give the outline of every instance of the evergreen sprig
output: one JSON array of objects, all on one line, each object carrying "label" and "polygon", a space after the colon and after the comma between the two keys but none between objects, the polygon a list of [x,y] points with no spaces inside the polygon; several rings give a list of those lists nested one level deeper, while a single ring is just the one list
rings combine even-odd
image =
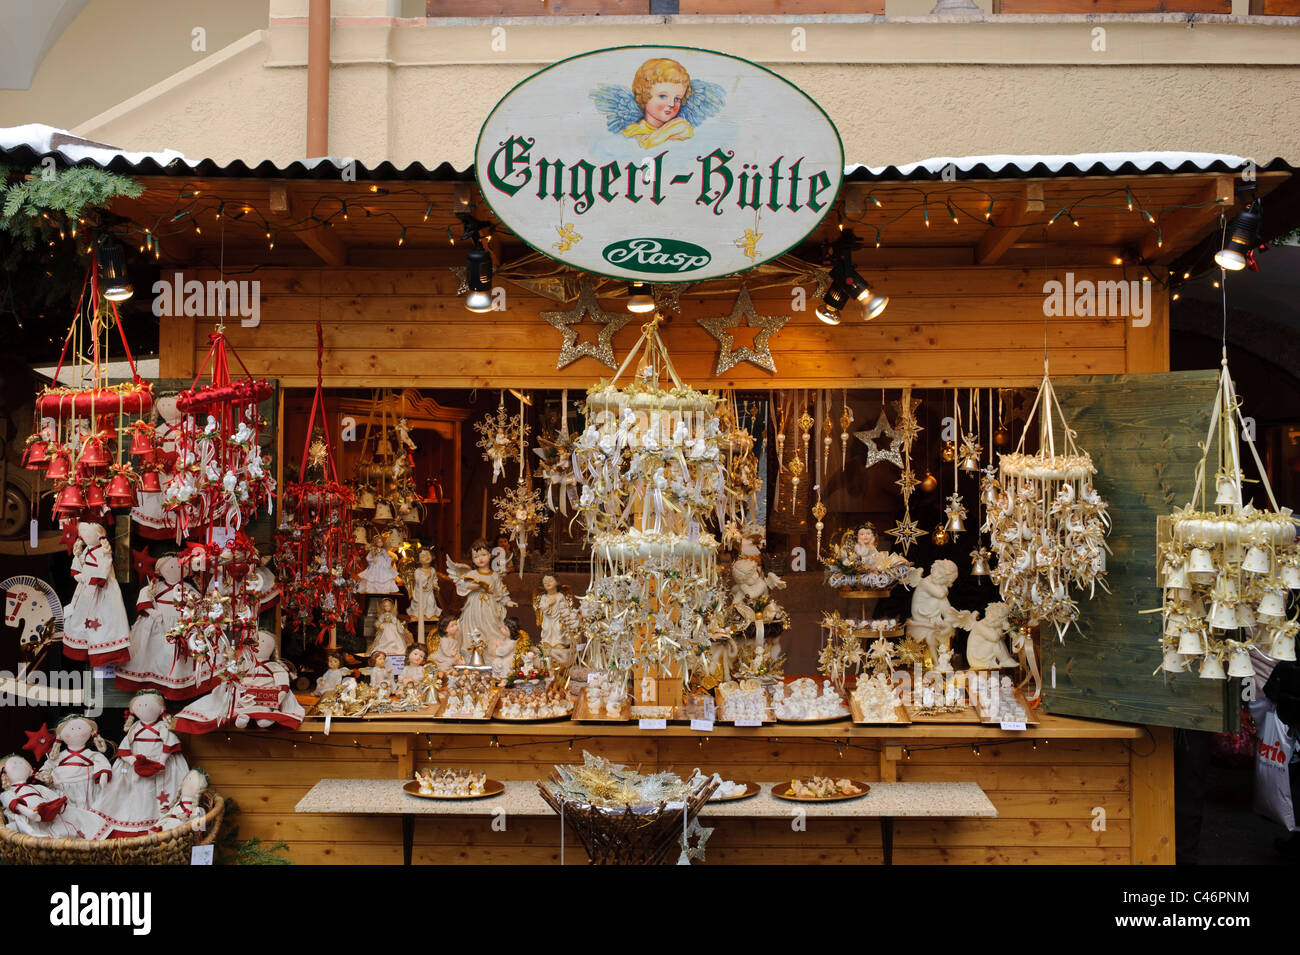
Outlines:
[{"label": "evergreen sprig", "polygon": [[[21,175],[5,188],[0,206],[0,228],[10,233],[21,247],[29,251],[35,249],[38,239],[44,238],[48,230],[41,228],[45,214],[58,214],[73,222],[82,217],[86,210],[105,207],[116,196],[139,197],[144,185],[133,179],[93,167],[72,167],[51,171],[38,167],[27,174]],[[0,167],[0,181],[9,180],[14,174],[14,170]]]}]

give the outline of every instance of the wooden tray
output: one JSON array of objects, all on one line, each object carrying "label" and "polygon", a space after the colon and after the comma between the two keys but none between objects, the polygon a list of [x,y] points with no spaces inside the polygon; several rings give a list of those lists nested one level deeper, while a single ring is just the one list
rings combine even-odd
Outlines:
[{"label": "wooden tray", "polygon": [[895,713],[898,718],[892,722],[885,722],[866,720],[856,699],[850,695],[849,703],[854,724],[861,725],[873,725],[884,726],[907,725],[912,723],[907,710],[902,704],[895,703]]},{"label": "wooden tray", "polygon": [[784,782],[775,784],[770,791],[773,797],[787,801],[809,803],[834,802],[860,798],[868,794],[870,787],[867,783],[857,780],[849,780],[862,791],[852,795],[837,795],[825,797],[799,797],[784,794],[789,787],[789,783]]},{"label": "wooden tray", "polygon": [[914,705],[906,708],[912,723],[947,724],[979,724],[981,721],[978,713],[973,706],[967,705],[956,712],[926,714],[919,711],[919,707]]},{"label": "wooden tray", "polygon": [[447,714],[447,701],[441,701],[434,719],[453,721],[486,722],[491,720],[499,699],[499,691],[494,691],[488,704],[484,711],[485,715],[481,717]]},{"label": "wooden tray", "polygon": [[491,719],[502,722],[515,723],[539,723],[565,721],[573,719],[577,709],[575,705],[569,712],[559,716],[539,717],[508,717],[501,714],[503,702],[499,697]]},{"label": "wooden tray", "polygon": [[744,792],[738,795],[728,797],[710,798],[707,803],[721,803],[744,800],[752,797],[756,795],[761,791],[761,787],[757,783],[746,781],[744,784],[746,788]]},{"label": "wooden tray", "polygon": [[[778,715],[775,717],[777,722],[785,724],[805,725],[816,724],[827,724],[840,722],[850,719],[852,712],[832,717],[810,718],[792,718],[782,717]],[[775,709],[773,711],[775,715]]]},{"label": "wooden tray", "polygon": [[618,717],[610,717],[605,715],[606,711],[602,705],[599,715],[592,715],[587,709],[586,694],[584,690],[571,716],[572,720],[580,722],[629,722],[632,702],[630,697],[625,699],[621,711],[622,715]]},{"label": "wooden tray", "polygon": [[[1034,726],[1038,725],[1040,721],[1036,718],[1036,710],[1032,709],[1021,691],[1018,689],[1014,691],[1014,697],[1024,710],[1026,715],[1024,721],[1027,726]],[[981,709],[980,714],[980,722],[986,725],[999,726],[1001,721],[989,718],[986,712]]]},{"label": "wooden tray", "polygon": [[419,791],[419,783],[414,780],[409,781],[403,786],[403,790],[408,794],[416,797],[425,799],[454,801],[486,798],[500,794],[505,791],[504,782],[488,779],[485,783],[483,793],[476,795],[454,796],[423,794]]}]

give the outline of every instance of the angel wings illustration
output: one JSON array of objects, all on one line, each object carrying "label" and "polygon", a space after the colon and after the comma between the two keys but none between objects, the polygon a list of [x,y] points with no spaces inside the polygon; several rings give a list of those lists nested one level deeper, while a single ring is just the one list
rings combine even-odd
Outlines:
[{"label": "angel wings illustration", "polygon": [[657,58],[645,61],[635,74],[631,88],[614,84],[600,83],[588,94],[605,118],[608,131],[636,140],[642,148],[651,148],[671,140],[691,139],[695,127],[721,112],[726,102],[725,90],[720,84],[692,78],[681,64],[672,59]]}]

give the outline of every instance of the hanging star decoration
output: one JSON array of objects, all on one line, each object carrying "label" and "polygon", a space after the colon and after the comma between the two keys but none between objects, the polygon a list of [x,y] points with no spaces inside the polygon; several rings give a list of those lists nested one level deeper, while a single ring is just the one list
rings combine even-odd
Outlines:
[{"label": "hanging star decoration", "polygon": [[[855,432],[855,437],[868,448],[868,457],[865,467],[869,468],[883,460],[902,468],[900,449],[904,442],[903,438],[890,424],[885,410],[883,406],[875,426],[872,430]],[[882,449],[876,442],[883,435],[890,439],[888,449]]]},{"label": "hanging star decoration", "polygon": [[458,266],[448,269],[458,278],[458,286],[455,293],[458,296],[466,294],[470,291],[468,284],[467,273],[467,268],[463,266]]},{"label": "hanging star decoration", "polygon": [[756,259],[759,254],[757,247],[759,241],[763,238],[763,234],[759,233],[752,229],[745,229],[743,236],[733,241],[734,246],[741,249],[743,254],[752,260]]},{"label": "hanging star decoration", "polygon": [[887,531],[890,536],[894,538],[905,556],[911,547],[925,535],[916,522],[910,518],[910,514],[906,514],[897,522],[894,528]]},{"label": "hanging star decoration", "polygon": [[528,537],[534,534],[544,521],[545,507],[538,492],[530,481],[526,481],[521,477],[519,482],[495,500],[495,517],[504,533],[514,541],[520,552],[520,573],[523,573],[523,563]]},{"label": "hanging star decoration", "polygon": [[814,284],[814,290],[812,296],[813,301],[820,301],[824,296],[832,283],[832,278],[829,270],[820,268],[812,271],[811,278]]},{"label": "hanging star decoration", "polygon": [[138,580],[144,580],[154,578],[156,574],[155,566],[157,561],[150,553],[147,547],[138,549],[131,548],[133,570]]},{"label": "hanging star decoration", "polygon": [[565,224],[555,228],[559,236],[559,241],[553,244],[553,248],[558,251],[563,252],[569,251],[576,243],[582,240],[583,236],[576,232],[572,224]]},{"label": "hanging star decoration", "polygon": [[480,438],[476,445],[483,451],[484,459],[494,465],[494,483],[497,476],[503,474],[505,461],[513,461],[521,463],[517,437],[522,429],[525,442],[532,426],[523,421],[520,414],[511,415],[505,408],[503,399],[496,412],[473,425]]},{"label": "hanging star decoration", "polygon": [[925,429],[919,425],[915,413],[921,403],[921,399],[914,399],[910,397],[910,389],[906,389],[903,399],[893,402],[897,412],[895,424],[895,429],[902,438],[906,449],[910,449],[918,434]]},{"label": "hanging star decoration", "polygon": [[[617,368],[612,345],[612,337],[632,319],[630,312],[608,312],[600,307],[593,287],[589,281],[582,281],[578,301],[572,310],[541,312],[542,318],[562,333],[564,338],[556,366],[558,370],[583,357],[591,357],[612,368]],[[589,314],[593,322],[601,326],[596,342],[578,342],[579,334],[576,327]]]},{"label": "hanging star decoration", "polygon": [[682,309],[680,300],[684,287],[680,285],[654,284],[652,288],[652,294],[654,299],[656,312],[661,315],[672,313],[682,315]]},{"label": "hanging star decoration", "polygon": [[698,816],[693,816],[684,832],[681,844],[682,852],[678,860],[678,865],[690,865],[692,858],[704,862],[705,854],[705,846],[714,829],[701,826]]},{"label": "hanging star decoration", "polygon": [[324,439],[324,431],[317,428],[308,449],[306,462],[307,470],[316,470],[323,469],[328,455],[328,447]]},{"label": "hanging star decoration", "polygon": [[37,731],[23,731],[27,737],[27,742],[22,745],[22,749],[31,751],[37,763],[42,761],[54,744],[56,738],[44,722]]},{"label": "hanging star decoration", "polygon": [[[722,375],[740,362],[749,362],[772,373],[776,371],[775,361],[770,350],[770,340],[789,321],[791,316],[761,316],[756,313],[747,287],[742,284],[730,315],[696,319],[698,323],[719,342],[720,347],[714,375]],[[761,329],[755,337],[753,347],[735,348],[735,339],[729,330],[738,327],[743,318],[747,327]]]},{"label": "hanging star decoration", "polygon": [[920,483],[910,469],[904,469],[901,476],[895,483],[900,489],[903,498],[906,504],[909,500],[914,490]]}]

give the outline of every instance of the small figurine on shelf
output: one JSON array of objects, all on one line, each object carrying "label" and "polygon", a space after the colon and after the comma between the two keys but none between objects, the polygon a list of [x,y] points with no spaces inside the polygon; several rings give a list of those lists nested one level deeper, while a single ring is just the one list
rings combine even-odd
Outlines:
[{"label": "small figurine on shelf", "polygon": [[111,824],[97,813],[71,803],[67,795],[41,784],[32,782],[33,768],[23,756],[9,755],[0,766],[0,797],[7,825],[16,832],[33,836],[97,840],[107,837],[112,829]]},{"label": "small figurine on shelf", "polygon": [[932,563],[929,575],[922,577],[920,568],[914,569],[908,583],[915,587],[911,603],[911,614],[906,623],[907,638],[926,644],[931,665],[938,663],[940,646],[948,646],[962,617],[949,603],[947,597],[949,589],[959,576],[956,564],[950,560],[940,559]]},{"label": "small figurine on shelf", "polygon": [[448,574],[455,580],[457,593],[466,599],[459,618],[461,634],[465,636],[476,630],[486,642],[511,638],[506,622],[506,609],[516,606],[499,574],[491,566],[491,550],[486,540],[478,539],[471,546],[472,567],[454,562],[448,556],[447,561]]},{"label": "small figurine on shelf", "polygon": [[128,836],[154,830],[161,815],[174,798],[188,769],[179,740],[172,729],[172,719],[166,716],[163,697],[156,690],[144,690],[134,695],[128,705],[129,714],[124,725],[125,735],[118,749],[113,778],[95,807],[113,824],[115,831]]},{"label": "small figurine on shelf", "polygon": [[197,823],[204,818],[205,814],[201,804],[201,796],[210,788],[207,773],[197,768],[189,771],[182,780],[179,791],[159,822],[159,828],[164,832],[184,825]]},{"label": "small figurine on shelf", "polygon": [[378,650],[391,655],[403,655],[411,641],[409,632],[397,615],[395,601],[387,597],[382,599],[380,612],[376,619],[375,628],[375,637],[367,651],[368,655]]},{"label": "small figurine on shelf", "polygon": [[41,770],[42,775],[52,780],[54,786],[67,796],[70,804],[78,808],[88,810],[94,809],[113,775],[109,762],[104,754],[108,744],[99,734],[98,725],[92,718],[71,713],[59,721],[55,729],[56,742],[48,754]]},{"label": "small figurine on shelf", "polygon": [[315,693],[322,696],[335,688],[349,675],[349,671],[343,668],[341,655],[337,652],[329,652],[326,659],[326,669],[317,680],[315,686]]},{"label": "small figurine on shelf", "polygon": [[387,664],[387,654],[381,650],[373,650],[368,656],[367,678],[371,687],[377,689],[385,685],[391,686],[393,679],[392,673]]},{"label": "small figurine on shelf", "polygon": [[370,547],[366,555],[366,567],[358,574],[359,592],[370,594],[388,594],[397,593],[399,589],[397,582],[398,574],[392,557],[386,548],[384,536],[376,532],[371,538]]},{"label": "small figurine on shelf", "polygon": [[547,574],[541,579],[541,589],[534,594],[533,603],[537,624],[540,630],[539,644],[556,673],[566,673],[573,664],[575,650],[574,646],[579,617],[566,588],[561,588],[553,575]]},{"label": "small figurine on shelf", "polygon": [[290,690],[291,675],[284,663],[275,658],[276,640],[274,634],[259,629],[255,646],[245,646],[241,651],[232,673],[207,695],[189,704],[176,716],[175,728],[181,733],[206,733],[231,724],[243,730],[253,720],[261,729],[277,724],[296,729],[306,714]]},{"label": "small figurine on shelf", "polygon": [[437,671],[442,672],[449,671],[455,666],[464,662],[460,632],[459,621],[454,619],[445,622],[441,636],[437,640],[437,644],[434,648],[430,658]]},{"label": "small figurine on shelf", "polygon": [[519,645],[531,646],[526,634],[520,637],[516,620],[512,617],[507,623],[506,635],[489,639],[488,647],[488,661],[491,665],[493,677],[498,679],[508,677],[513,671]]},{"label": "small figurine on shelf", "polygon": [[113,572],[112,544],[102,523],[80,522],[77,526],[78,541],[74,546],[71,572],[78,585],[65,614],[63,652],[70,659],[87,661],[93,666],[129,661],[130,657],[130,628],[120,588]]},{"label": "small figurine on shelf", "polygon": [[786,583],[775,573],[764,573],[761,562],[763,538],[761,530],[754,528],[738,538],[739,553],[731,565],[733,583],[731,594],[733,621],[738,628],[738,633],[745,633],[752,624],[754,631],[754,639],[744,641],[746,647],[752,646],[755,652],[763,645],[768,637],[767,628],[776,625],[768,655],[774,658],[780,655],[779,636],[789,619],[785,611],[775,599],[773,591],[786,588]]},{"label": "small figurine on shelf", "polygon": [[425,623],[439,620],[443,612],[438,601],[438,580],[432,552],[429,548],[420,548],[417,567],[412,573],[409,589],[411,597],[408,615],[416,617],[417,625],[416,641],[425,644]]},{"label": "small figurine on shelf", "polygon": [[428,657],[425,647],[417,643],[406,648],[404,665],[398,682],[403,684],[423,682],[426,676],[425,667]]},{"label": "small figurine on shelf", "polygon": [[837,589],[889,590],[912,570],[911,566],[904,557],[878,548],[878,538],[874,525],[867,521],[853,530],[845,531],[839,543],[829,545],[829,555],[826,561],[826,584]]},{"label": "small figurine on shelf", "polygon": [[969,668],[978,670],[1015,667],[1017,662],[1006,645],[1006,637],[1010,627],[1008,606],[1002,602],[994,602],[986,606],[982,621],[978,611],[968,613],[964,622],[959,625],[969,633],[966,651],[966,657]]}]

